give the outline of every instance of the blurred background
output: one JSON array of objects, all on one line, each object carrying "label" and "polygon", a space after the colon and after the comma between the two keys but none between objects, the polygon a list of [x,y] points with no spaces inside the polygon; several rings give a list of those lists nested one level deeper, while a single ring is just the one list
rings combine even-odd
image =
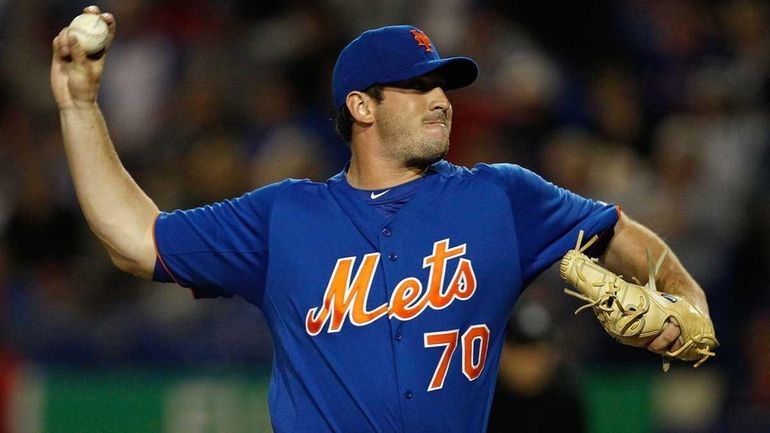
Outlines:
[{"label": "blurred background", "polygon": [[[770,180],[770,3],[756,0],[615,0],[578,2],[479,0],[333,0],[303,1],[110,0],[98,5],[116,15],[118,26],[99,97],[119,153],[128,170],[163,210],[192,207],[228,198],[288,176],[323,180],[341,170],[350,153],[333,131],[330,79],[337,52],[351,39],[370,27],[408,22],[424,29],[443,55],[469,55],[479,62],[482,74],[475,86],[448,93],[456,111],[449,161],[464,165],[508,161],[529,167],[555,183],[589,197],[615,203],[663,236],[707,293],[721,346],[716,357],[697,370],[680,363],[663,375],[657,355],[613,343],[589,314],[571,315],[580,302],[564,295],[554,268],[530,285],[512,318],[490,431],[555,431],[544,422],[562,416],[576,432],[770,432],[770,229],[770,197],[765,189]],[[48,83],[51,39],[89,2],[69,0],[0,0],[0,432],[269,432],[265,392],[273,349],[260,312],[242,300],[193,300],[187,289],[145,282],[117,272],[88,228],[75,200],[62,149],[58,117]]]}]

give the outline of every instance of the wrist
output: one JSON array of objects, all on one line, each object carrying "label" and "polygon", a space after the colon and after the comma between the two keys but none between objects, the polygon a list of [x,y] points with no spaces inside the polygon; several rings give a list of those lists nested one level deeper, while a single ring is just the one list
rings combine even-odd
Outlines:
[{"label": "wrist", "polygon": [[58,105],[58,109],[61,113],[70,112],[99,111],[98,103],[94,100],[95,101],[70,101]]},{"label": "wrist", "polygon": [[662,291],[666,293],[670,293],[681,297],[685,299],[703,315],[709,318],[709,309],[705,294],[701,287],[692,279],[686,278],[686,279],[668,283],[662,286]]}]

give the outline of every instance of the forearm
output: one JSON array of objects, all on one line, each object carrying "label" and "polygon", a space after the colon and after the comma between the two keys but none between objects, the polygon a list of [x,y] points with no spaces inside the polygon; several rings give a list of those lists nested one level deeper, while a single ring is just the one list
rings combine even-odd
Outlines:
[{"label": "forearm", "polygon": [[60,109],[60,117],[65,149],[77,196],[83,212],[91,229],[102,242],[116,265],[124,270],[146,278],[150,277],[154,265],[155,255],[152,243],[152,227],[159,210],[141,189],[122,165],[112,143],[102,114],[97,104],[93,103]]},{"label": "forearm", "polygon": [[650,230],[625,215],[621,216],[615,227],[615,232],[602,259],[603,264],[612,271],[629,279],[634,276],[643,284],[647,282],[649,273],[646,252],[649,248],[654,262],[668,249],[668,254],[663,262],[655,279],[656,286],[659,291],[684,297],[688,301],[705,315],[710,315],[705,294],[700,286],[683,266],[675,254],[669,248],[662,239]]}]

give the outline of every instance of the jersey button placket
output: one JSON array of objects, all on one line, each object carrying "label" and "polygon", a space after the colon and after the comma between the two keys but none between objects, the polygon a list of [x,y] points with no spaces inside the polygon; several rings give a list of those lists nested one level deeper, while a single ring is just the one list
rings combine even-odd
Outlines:
[{"label": "jersey button placket", "polygon": [[388,237],[390,237],[392,234],[393,233],[391,228],[387,227],[384,227],[381,232],[383,236]]},{"label": "jersey button placket", "polygon": [[388,255],[388,259],[391,261],[396,261],[398,258],[398,254],[394,253],[396,252],[392,252]]},{"label": "jersey button placket", "polygon": [[412,399],[412,398],[414,394],[411,390],[407,390],[404,394],[404,397],[407,399]]}]

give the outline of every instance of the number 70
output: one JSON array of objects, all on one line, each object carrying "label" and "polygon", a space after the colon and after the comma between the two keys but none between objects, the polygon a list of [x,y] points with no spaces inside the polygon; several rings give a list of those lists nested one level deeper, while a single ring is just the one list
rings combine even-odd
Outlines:
[{"label": "number 70", "polygon": [[453,330],[424,333],[424,348],[444,346],[444,349],[427,390],[431,391],[442,389],[451,361],[454,352],[460,339],[462,344],[463,374],[471,381],[477,379],[483,371],[487,354],[490,332],[488,327],[484,324],[470,326],[460,337],[458,329]]}]

